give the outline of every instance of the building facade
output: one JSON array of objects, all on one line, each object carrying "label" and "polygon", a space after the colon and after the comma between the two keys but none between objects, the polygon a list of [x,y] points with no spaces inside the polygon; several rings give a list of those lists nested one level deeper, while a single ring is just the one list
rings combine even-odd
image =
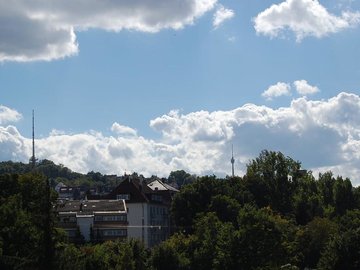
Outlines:
[{"label": "building facade", "polygon": [[146,247],[151,247],[169,238],[171,231],[170,209],[172,197],[179,191],[157,179],[149,181],[136,176],[125,176],[123,181],[109,194],[103,198],[115,200],[124,200],[127,208],[128,227],[127,234],[128,238],[133,238],[142,241]]},{"label": "building facade", "polygon": [[66,200],[64,201],[59,201],[57,208],[59,219],[59,226],[65,230],[70,240],[74,242],[81,242],[85,241],[100,242],[108,240],[121,239],[127,238],[128,231],[127,230],[128,221],[126,204],[124,200],[75,200],[71,201]]}]

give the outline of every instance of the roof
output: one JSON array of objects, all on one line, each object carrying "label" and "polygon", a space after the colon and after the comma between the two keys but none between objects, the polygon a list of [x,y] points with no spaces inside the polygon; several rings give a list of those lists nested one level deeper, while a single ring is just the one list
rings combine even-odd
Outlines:
[{"label": "roof", "polygon": [[80,191],[81,188],[79,187],[65,186],[63,186],[59,188],[59,193],[72,193],[76,191]]},{"label": "roof", "polygon": [[138,179],[133,179],[129,177],[128,177],[117,186],[107,197],[110,199],[115,199],[117,195],[122,194],[129,194],[131,199],[126,202],[128,203],[141,203],[148,202],[148,199],[145,194],[145,189],[149,188],[145,185]]},{"label": "roof", "polygon": [[[148,183],[143,179],[136,177],[131,176],[127,176],[112,192],[107,195],[103,196],[89,195],[88,198],[97,199],[101,198],[106,199],[116,199],[118,195],[129,195],[129,197],[126,201],[127,204],[138,203],[157,203],[169,205],[173,194],[179,191],[171,186],[162,182],[160,179],[156,179]],[[153,194],[159,194],[162,198],[161,200],[154,200]]]},{"label": "roof", "polygon": [[70,212],[84,215],[89,214],[93,214],[97,212],[102,213],[106,212],[119,213],[126,213],[126,208],[124,200],[89,200],[85,201],[79,200],[75,200],[73,201],[67,201],[59,204],[57,209],[59,213]]},{"label": "roof", "polygon": [[162,191],[167,190],[176,192],[180,191],[171,186],[162,182],[161,180],[157,179],[146,185],[153,191],[158,191],[156,190]]},{"label": "roof", "polygon": [[60,189],[60,188],[64,187],[68,187],[62,182],[60,182],[55,186],[55,190],[58,192]]}]

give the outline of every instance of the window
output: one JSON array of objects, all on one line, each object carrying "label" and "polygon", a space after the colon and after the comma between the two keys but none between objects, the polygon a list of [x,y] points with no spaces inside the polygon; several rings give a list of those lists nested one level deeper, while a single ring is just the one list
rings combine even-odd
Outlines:
[{"label": "window", "polygon": [[152,194],[151,199],[154,201],[162,202],[162,198],[163,199],[161,195],[156,194]]},{"label": "window", "polygon": [[126,236],[127,234],[127,230],[123,229],[111,229],[107,230],[104,230],[103,233],[104,236]]},{"label": "window", "polygon": [[95,216],[95,221],[103,221],[103,216]]},{"label": "window", "polygon": [[96,215],[95,217],[95,221],[127,221],[127,216],[125,215],[110,215],[106,216]]},{"label": "window", "polygon": [[71,223],[76,222],[76,217],[70,216],[72,217],[64,217],[60,218],[60,221],[65,223],[69,223],[69,222]]},{"label": "window", "polygon": [[130,194],[118,194],[117,197],[118,200],[130,200]]},{"label": "window", "polygon": [[103,221],[126,221],[126,215],[117,215],[115,216],[103,216]]}]

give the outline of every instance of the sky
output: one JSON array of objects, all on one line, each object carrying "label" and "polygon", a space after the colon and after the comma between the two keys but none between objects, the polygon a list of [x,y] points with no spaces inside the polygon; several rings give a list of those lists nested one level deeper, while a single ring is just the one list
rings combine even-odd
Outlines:
[{"label": "sky", "polygon": [[31,154],[31,136],[32,110],[35,110],[36,155],[38,159],[49,159],[78,172],[98,171],[105,174],[119,174],[136,172],[145,176],[157,175],[166,177],[172,171],[181,169],[196,175],[214,174],[221,177],[231,174],[231,149],[233,144],[236,174],[242,177],[250,160],[257,157],[263,149],[278,151],[302,163],[303,168],[313,171],[314,176],[330,170],[335,174],[350,178],[355,186],[360,184],[360,1],[350,0],[223,0],[129,0],[115,1],[79,0],[67,1],[45,0],[0,0],[0,161],[15,161],[28,162]]}]

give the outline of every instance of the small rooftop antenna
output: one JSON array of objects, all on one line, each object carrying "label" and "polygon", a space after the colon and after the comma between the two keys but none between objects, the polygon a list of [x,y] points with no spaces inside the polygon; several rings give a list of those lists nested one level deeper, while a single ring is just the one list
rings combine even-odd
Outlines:
[{"label": "small rooftop antenna", "polygon": [[232,176],[234,179],[234,163],[235,161],[233,153],[233,143],[232,145],[232,156],[231,160],[232,168]]}]

